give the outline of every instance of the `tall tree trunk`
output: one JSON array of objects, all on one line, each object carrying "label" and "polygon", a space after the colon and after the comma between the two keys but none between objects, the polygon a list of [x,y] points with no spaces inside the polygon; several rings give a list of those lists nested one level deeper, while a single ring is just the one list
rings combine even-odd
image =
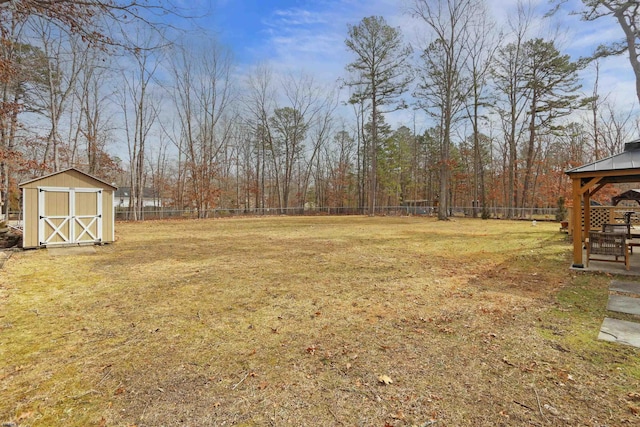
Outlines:
[{"label": "tall tree trunk", "polygon": [[370,146],[370,178],[369,199],[368,214],[371,216],[375,215],[377,186],[377,150],[378,140],[377,133],[378,118],[375,85],[372,91],[372,126]]},{"label": "tall tree trunk", "polygon": [[530,188],[533,170],[533,166],[535,150],[536,130],[536,112],[537,104],[536,95],[534,92],[531,102],[529,126],[529,136],[526,153],[525,163],[524,178],[520,209],[521,207],[521,215],[524,214],[524,209],[527,205],[530,194]]}]

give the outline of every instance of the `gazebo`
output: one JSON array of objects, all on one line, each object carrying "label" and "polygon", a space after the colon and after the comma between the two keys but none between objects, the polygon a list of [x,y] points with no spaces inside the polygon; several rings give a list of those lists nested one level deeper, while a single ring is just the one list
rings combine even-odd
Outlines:
[{"label": "gazebo", "polygon": [[[640,139],[625,144],[624,152],[582,166],[566,171],[572,181],[573,208],[572,212],[573,234],[573,268],[584,268],[583,257],[583,245],[591,227],[590,200],[595,194],[608,184],[621,183],[631,183],[640,182]],[[584,219],[584,223],[581,228]]]},{"label": "gazebo", "polygon": [[616,206],[622,201],[630,201],[638,203],[640,206],[640,189],[632,189],[615,196],[612,199],[612,206]]}]

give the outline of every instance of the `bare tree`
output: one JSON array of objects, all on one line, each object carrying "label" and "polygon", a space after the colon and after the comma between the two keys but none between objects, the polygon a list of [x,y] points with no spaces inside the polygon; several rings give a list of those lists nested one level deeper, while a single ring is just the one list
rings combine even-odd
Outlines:
[{"label": "bare tree", "polygon": [[172,65],[172,72],[175,84],[173,95],[174,102],[180,122],[178,147],[184,157],[188,174],[188,194],[198,212],[199,217],[205,217],[209,208],[215,207],[215,201],[220,189],[216,182],[220,166],[219,155],[223,154],[231,133],[231,120],[225,120],[233,96],[231,76],[232,61],[230,52],[214,41],[208,41],[205,48],[181,48]]},{"label": "bare tree", "polygon": [[[286,106],[276,109],[272,118],[271,128],[274,138],[273,142],[277,145],[279,140],[283,141],[284,145],[280,144],[284,155],[280,162],[282,177],[280,181],[282,188],[283,207],[289,207],[290,191],[296,186],[296,206],[303,209],[311,175],[322,145],[326,140],[330,132],[333,112],[337,98],[334,91],[316,85],[312,77],[304,73],[296,75],[290,73],[282,78],[282,91],[285,97]],[[282,131],[286,129],[286,136]]]},{"label": "bare tree", "polygon": [[151,175],[151,183],[152,195],[154,199],[154,205],[158,207],[163,207],[168,188],[169,187],[168,182],[170,178],[171,170],[171,165],[167,150],[168,150],[168,145],[166,141],[161,138],[157,147],[150,147],[148,158],[148,165]]},{"label": "bare tree", "polygon": [[452,143],[451,139],[456,121],[460,119],[470,89],[468,80],[464,74],[469,53],[467,45],[472,17],[475,12],[475,2],[468,0],[415,0],[412,10],[413,15],[421,20],[433,33],[433,40],[424,47],[422,55],[423,63],[418,87],[415,92],[420,106],[437,118],[441,131],[440,184],[438,214],[439,220],[445,220],[449,217],[451,166],[450,152]]},{"label": "bare tree", "polygon": [[[159,110],[159,100],[153,95],[154,79],[160,63],[160,51],[152,39],[142,40],[146,47],[135,50],[132,56],[133,64],[130,69],[125,69],[122,73],[123,86],[120,92],[120,103],[123,112],[129,159],[129,176],[131,189],[130,194],[129,209],[133,220],[143,219],[146,155],[147,144],[151,131],[158,120]],[[138,35],[144,39],[144,35]]]},{"label": "bare tree", "polygon": [[[485,2],[479,2],[476,6],[476,13],[470,25],[468,44],[466,48],[469,52],[466,66],[470,81],[470,94],[469,101],[466,105],[467,115],[471,121],[473,132],[473,183],[472,188],[473,200],[478,202],[485,214],[485,190],[483,153],[482,140],[480,132],[480,121],[486,116],[484,112],[490,103],[487,91],[490,70],[495,52],[498,47],[499,34],[494,29],[495,23],[488,15]],[[473,212],[473,217],[477,216],[477,207]]]},{"label": "bare tree", "polygon": [[[610,16],[616,19],[624,35],[622,39],[613,43],[600,45],[595,52],[594,57],[603,57],[628,53],[629,61],[635,77],[636,95],[640,103],[640,2],[631,0],[582,0],[584,8],[580,13],[584,21],[593,21],[603,17]],[[557,11],[566,0],[555,0],[557,6],[551,13]]]},{"label": "bare tree", "polygon": [[611,156],[622,151],[624,147],[624,143],[630,140],[635,132],[634,126],[633,115],[631,111],[625,112],[621,112],[617,110],[612,102],[608,101],[604,103],[599,111],[598,119],[599,135],[602,148],[605,156]]},{"label": "bare tree", "polygon": [[[249,127],[253,132],[256,153],[254,158],[255,164],[255,207],[262,209],[266,208],[266,203],[267,157],[267,152],[272,143],[272,136],[270,127],[269,118],[275,108],[275,94],[273,72],[267,64],[260,64],[250,73],[247,79],[247,91],[244,102],[248,115],[247,119]],[[279,188],[278,173],[274,177],[276,188]]]},{"label": "bare tree", "polygon": [[[1,174],[0,185],[5,201],[10,191],[16,192],[10,185],[17,165],[21,162],[30,175],[41,172],[45,167],[59,168],[61,142],[59,125],[71,96],[67,89],[73,86],[73,59],[59,57],[57,54],[69,48],[69,44],[54,33],[71,35],[74,52],[85,52],[81,47],[91,46],[105,48],[121,47],[135,49],[126,39],[116,38],[118,30],[133,23],[142,24],[158,34],[169,25],[165,15],[183,16],[182,10],[169,3],[153,0],[142,2],[135,0],[123,1],[101,0],[0,0],[0,84],[5,86],[0,108],[0,125],[3,135],[0,144]],[[46,101],[50,128],[44,138],[44,148],[35,143],[40,137],[23,138],[18,144],[16,136],[21,124],[18,118],[21,112],[32,110],[43,111],[43,100]],[[38,48],[28,45],[35,40],[28,41],[22,28],[28,23],[46,22],[48,28],[44,33],[48,58]],[[39,101],[29,96],[36,85],[52,96]],[[71,151],[65,161],[72,163],[75,153]],[[38,163],[44,158],[48,160],[48,165]],[[36,65],[35,56],[41,56]],[[31,55],[27,62],[25,54]],[[45,57],[49,62],[40,62]],[[41,68],[44,63],[47,67]]]},{"label": "bare tree", "polygon": [[[10,184],[16,170],[23,161],[18,138],[19,126],[19,115],[30,108],[32,95],[30,88],[39,87],[44,83],[42,75],[46,62],[46,58],[40,49],[30,45],[18,42],[23,26],[14,16],[8,16],[3,41],[0,45],[0,176],[2,211],[5,215],[9,212],[11,202],[10,197]],[[15,64],[7,68],[6,64]],[[6,18],[3,14],[0,18]]]},{"label": "bare tree", "polygon": [[[78,77],[87,64],[88,50],[82,43],[77,36],[61,30],[52,24],[41,19],[32,20],[32,29],[37,35],[44,54],[47,58],[47,67],[44,77],[46,85],[44,85],[39,97],[40,111],[47,119],[50,125],[46,138],[42,162],[49,165],[54,172],[60,168],[60,154],[61,146],[66,145],[61,139],[59,128],[61,119],[69,107],[69,102],[75,91]],[[69,165],[68,158],[65,166]]]},{"label": "bare tree", "polygon": [[355,131],[356,139],[356,162],[357,166],[356,170],[357,176],[357,194],[358,206],[362,212],[367,202],[367,193],[366,186],[369,168],[369,155],[370,151],[368,148],[369,144],[367,140],[365,131],[366,115],[366,110],[365,101],[361,100],[359,103],[352,103],[353,110],[356,121]]},{"label": "bare tree", "polygon": [[[338,95],[336,91],[319,88],[314,88],[318,91],[318,98],[314,103],[313,113],[310,117],[311,128],[309,134],[310,152],[307,162],[306,170],[301,182],[301,203],[306,202],[307,196],[311,185],[310,180],[315,171],[315,177],[327,172],[321,168],[322,163],[323,146],[329,144],[334,127],[334,116],[336,108],[338,104]],[[316,188],[321,184],[317,179],[314,185]]]},{"label": "bare tree", "polygon": [[106,112],[112,93],[105,88],[105,83],[109,81],[109,69],[104,66],[103,54],[93,51],[85,64],[79,77],[74,100],[79,104],[79,112],[73,123],[72,130],[75,126],[75,134],[70,140],[74,142],[74,154],[78,148],[80,140],[84,142],[84,152],[88,173],[104,176],[108,173],[106,169],[112,166],[106,157],[106,146],[110,129],[110,119]]},{"label": "bare tree", "polygon": [[322,146],[325,153],[323,157],[326,164],[323,169],[326,173],[326,183],[325,190],[319,198],[318,202],[326,206],[334,206],[338,208],[343,208],[349,206],[349,201],[352,196],[352,189],[354,182],[352,181],[355,151],[355,141],[352,135],[343,128],[334,135],[333,140],[333,144],[326,144]]},{"label": "bare tree", "polygon": [[524,73],[525,55],[524,46],[531,19],[531,11],[518,4],[517,17],[510,18],[511,32],[510,37],[512,41],[505,46],[500,47],[495,56],[492,74],[497,96],[496,108],[500,118],[506,150],[502,151],[505,155],[504,159],[505,191],[505,206],[507,210],[507,217],[513,217],[515,208],[519,205],[518,178],[518,144],[524,135],[525,125],[522,120],[526,109],[526,101],[528,94],[524,80]]},{"label": "bare tree", "polygon": [[[110,45],[119,44],[114,38],[114,29],[119,29],[124,25],[135,22],[146,24],[148,28],[160,30],[168,25],[159,17],[164,17],[168,14],[183,16],[183,10],[168,2],[151,0],[142,2],[138,0],[119,1],[108,0],[0,0],[0,15],[12,14],[18,21],[24,21],[32,17],[41,18],[52,23],[61,28],[68,30],[81,36],[83,40],[93,44]],[[0,18],[0,32],[5,33],[7,20]]]},{"label": "bare tree", "polygon": [[598,91],[599,77],[599,61],[597,58],[594,62],[595,72],[595,76],[593,88],[592,96],[590,104],[592,116],[592,120],[591,124],[592,128],[592,136],[594,144],[594,152],[595,160],[598,160],[600,156],[600,152],[601,148],[599,143],[600,139],[598,121],[598,114],[600,105],[602,101],[600,98]]},{"label": "bare tree", "polygon": [[278,196],[280,209],[285,209],[289,207],[289,201],[290,193],[293,177],[294,169],[299,162],[304,148],[303,144],[309,127],[301,111],[290,107],[284,107],[275,109],[273,116],[270,119],[270,123],[273,134],[272,143],[270,145],[271,159],[274,163],[274,168],[279,177]]}]

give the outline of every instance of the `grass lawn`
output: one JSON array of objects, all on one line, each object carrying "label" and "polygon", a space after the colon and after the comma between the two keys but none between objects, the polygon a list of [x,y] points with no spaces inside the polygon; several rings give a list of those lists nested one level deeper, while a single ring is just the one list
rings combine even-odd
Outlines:
[{"label": "grass lawn", "polygon": [[271,218],[117,223],[117,243],[97,248],[94,253],[54,257],[47,249],[15,253],[0,272],[0,424],[7,426],[356,426],[615,426],[640,424],[640,350],[595,340],[605,313],[610,276],[570,272],[571,245],[555,223],[460,219],[447,222],[415,217],[279,217]]}]

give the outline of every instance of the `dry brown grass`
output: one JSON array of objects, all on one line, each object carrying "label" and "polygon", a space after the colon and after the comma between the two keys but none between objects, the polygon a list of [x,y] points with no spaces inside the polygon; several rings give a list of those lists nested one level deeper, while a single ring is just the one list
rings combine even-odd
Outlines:
[{"label": "dry brown grass", "polygon": [[[466,220],[439,222],[429,218],[309,217],[156,222],[118,224],[118,243],[98,248],[95,254],[53,257],[45,250],[16,253],[0,273],[0,421],[20,426],[154,426],[291,425],[344,426],[625,425],[640,422],[640,351],[595,340],[605,311],[609,277],[571,274],[569,268],[570,245],[554,223]],[[394,382],[385,385],[379,377],[385,375]]]}]

